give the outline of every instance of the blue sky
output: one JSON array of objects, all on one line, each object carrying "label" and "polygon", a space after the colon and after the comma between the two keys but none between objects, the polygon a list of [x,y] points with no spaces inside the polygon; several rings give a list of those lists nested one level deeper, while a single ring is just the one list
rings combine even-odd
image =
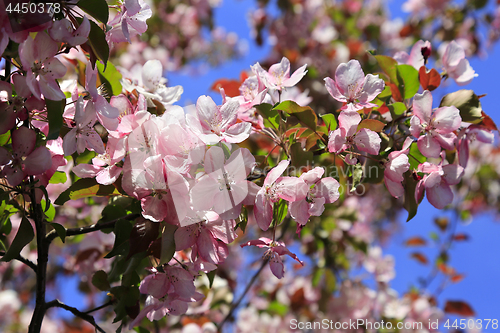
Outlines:
[{"label": "blue sky", "polygon": [[[445,300],[466,300],[476,312],[476,318],[486,319],[500,319],[500,289],[497,284],[500,277],[500,223],[493,221],[493,216],[486,215],[475,218],[470,224],[458,223],[456,231],[469,234],[471,240],[452,244],[450,265],[460,273],[465,273],[466,277],[462,282],[447,287],[439,296],[438,301],[442,308]],[[241,71],[246,70],[257,61],[265,59],[269,46],[259,47],[252,41],[246,17],[248,10],[256,8],[254,0],[226,0],[215,12],[216,23],[225,27],[227,31],[234,31],[243,39],[248,41],[249,51],[245,57],[225,64],[217,68],[210,69],[203,75],[196,78],[196,85],[192,84],[193,78],[182,73],[168,73],[169,85],[181,84],[185,89],[181,103],[195,102],[198,96],[205,94],[214,96],[217,102],[221,98],[209,90],[213,82],[220,78],[238,79]],[[424,200],[416,217],[406,224],[406,212],[401,215],[401,233],[393,238],[389,246],[384,248],[384,253],[394,255],[396,262],[396,277],[391,283],[391,287],[404,294],[411,286],[418,286],[418,277],[427,277],[430,271],[430,265],[424,266],[411,259],[409,254],[416,248],[407,248],[401,245],[407,238],[418,235],[428,239],[431,232],[438,232],[432,220],[442,214]],[[488,57],[484,59],[475,58],[470,61],[473,68],[479,75],[472,83],[462,88],[474,90],[478,95],[487,94],[481,101],[484,110],[496,123],[500,125],[500,116],[497,110],[499,101],[498,92],[500,73],[498,62],[500,51],[500,46],[496,45],[493,49],[488,50]],[[439,102],[441,96],[461,88],[452,83],[444,88],[440,87],[435,98],[435,105]],[[394,16],[403,14],[398,6],[403,2],[390,1],[390,9]],[[439,249],[435,247],[427,247],[423,251],[431,260],[437,256]],[[430,285],[430,291],[435,291],[441,282],[439,278]],[[482,332],[491,332],[491,328]]]}]

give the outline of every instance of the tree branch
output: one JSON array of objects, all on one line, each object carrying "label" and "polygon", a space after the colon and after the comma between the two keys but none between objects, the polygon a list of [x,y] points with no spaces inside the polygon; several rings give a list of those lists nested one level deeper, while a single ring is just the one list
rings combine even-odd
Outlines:
[{"label": "tree branch", "polygon": [[[104,229],[113,228],[117,221],[123,219],[128,220],[132,220],[140,216],[140,214],[129,214],[129,215],[110,221],[102,223],[97,223],[89,226],[77,228],[72,228],[66,229],[66,236],[74,236],[93,232]],[[57,233],[54,229],[47,234],[46,239],[49,244],[56,238],[58,237]]]},{"label": "tree branch", "polygon": [[77,317],[78,317],[86,321],[92,325],[93,325],[96,330],[102,333],[106,333],[95,321],[94,317],[86,313],[82,312],[75,308],[67,305],[63,303],[56,299],[47,303],[46,304],[46,310],[52,307],[59,307],[64,309],[70,312]]},{"label": "tree branch", "polygon": [[[35,271],[35,274],[37,270],[37,266],[35,263],[28,259],[20,255],[19,255],[15,258],[14,259],[19,261],[30,267],[31,269]],[[0,255],[2,256],[6,254],[5,253],[4,251],[0,251]]]},{"label": "tree branch", "polygon": [[102,309],[113,304],[113,300],[109,300],[109,301],[99,306],[89,310],[85,311],[84,314],[89,314],[91,313]]}]

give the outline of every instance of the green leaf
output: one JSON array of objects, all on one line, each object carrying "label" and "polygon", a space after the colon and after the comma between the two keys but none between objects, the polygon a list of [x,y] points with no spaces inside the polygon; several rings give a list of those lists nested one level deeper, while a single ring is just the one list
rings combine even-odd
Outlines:
[{"label": "green leaf", "polygon": [[363,128],[369,129],[375,132],[380,132],[384,129],[385,125],[384,123],[378,120],[374,119],[363,119],[359,124],[357,128],[357,132],[358,131]]},{"label": "green leaf", "polygon": [[42,203],[42,207],[45,207],[44,212],[46,216],[46,220],[49,222],[52,222],[55,217],[56,212],[54,207],[49,201],[48,206],[44,198],[41,202]]},{"label": "green leaf", "polygon": [[282,316],[286,315],[289,311],[289,307],[286,305],[278,301],[274,300],[269,305],[266,311],[272,314],[276,314],[280,316]]},{"label": "green leaf", "polygon": [[108,276],[106,272],[102,270],[98,270],[100,271],[95,272],[92,278],[92,284],[97,288],[102,291],[108,291],[112,288],[111,287],[108,281]]},{"label": "green leaf", "polygon": [[426,157],[422,155],[418,148],[417,142],[413,142],[410,147],[409,154],[409,161],[411,170],[417,170],[419,165],[419,164],[423,163],[427,161]]},{"label": "green leaf", "polygon": [[[313,152],[304,150],[301,145],[302,144],[298,142],[291,145],[290,150],[291,155],[292,159],[292,166],[297,167],[297,168],[301,166],[308,165],[312,165],[313,157]],[[310,134],[316,137],[317,137],[316,134]],[[316,142],[316,140],[313,141]]]},{"label": "green leaf", "polygon": [[301,123],[308,128],[314,131],[316,130],[317,122],[317,116],[315,112],[311,108],[307,106],[303,107],[292,101],[284,101],[273,108],[273,110],[280,110],[285,112],[292,116],[296,117],[299,121]]},{"label": "green leaf", "polygon": [[407,222],[409,221],[417,214],[418,204],[415,198],[415,192],[416,186],[418,182],[415,180],[410,172],[406,172],[404,175],[404,191],[405,189],[404,196],[404,208],[408,211],[408,215]]},{"label": "green leaf", "polygon": [[67,175],[65,172],[61,171],[56,171],[53,175],[49,181],[50,184],[62,184],[66,182],[67,180]]},{"label": "green leaf", "polygon": [[325,285],[326,293],[328,294],[332,294],[336,289],[336,277],[334,273],[329,269],[325,269]]},{"label": "green leaf", "polygon": [[363,172],[364,178],[363,182],[368,183],[379,183],[383,181],[384,175],[384,169],[382,164],[378,161],[376,161],[372,159],[367,159],[363,167]]},{"label": "green leaf", "polygon": [[106,66],[101,63],[100,62],[96,63],[101,82],[105,85],[107,91],[110,97],[118,95],[122,92],[122,87],[121,83],[122,76],[121,74],[112,63],[108,61]]},{"label": "green leaf", "polygon": [[216,274],[216,270],[213,270],[211,271],[207,273],[206,273],[209,280],[209,289],[211,289],[212,288],[214,279]]},{"label": "green leaf", "polygon": [[175,242],[174,235],[177,227],[166,222],[163,230],[161,238],[161,250],[160,265],[168,263],[172,258],[175,253]]},{"label": "green leaf", "polygon": [[245,232],[248,221],[248,212],[246,208],[243,205],[242,210],[237,220],[236,221],[237,223],[234,229],[235,230],[238,228],[240,228],[244,234]]},{"label": "green leaf", "polygon": [[481,104],[477,95],[471,90],[460,90],[455,92],[445,95],[441,101],[440,107],[447,106],[456,106],[459,110],[462,121],[472,123],[479,123],[482,119],[482,109]]},{"label": "green leaf", "polygon": [[393,117],[402,115],[407,109],[404,103],[400,102],[395,102],[395,103],[387,105]]},{"label": "green leaf", "polygon": [[11,135],[10,131],[8,131],[5,133],[0,135],[0,146],[2,146],[6,145],[9,141],[11,137]]},{"label": "green leaf", "polygon": [[392,92],[389,86],[386,85],[384,88],[384,89],[377,97],[382,100],[391,96],[392,96]]},{"label": "green leaf", "polygon": [[88,39],[88,43],[89,43],[93,51],[97,57],[99,59],[105,64],[107,64],[109,56],[110,51],[109,46],[106,40],[106,36],[104,32],[97,24],[90,20],[91,29],[89,33]]},{"label": "green leaf", "polygon": [[420,80],[419,82],[418,71],[414,67],[410,65],[403,64],[396,66],[400,87],[401,92],[404,99],[409,99],[413,97],[418,91],[420,86]]},{"label": "green leaf", "polygon": [[66,202],[70,200],[74,200],[87,197],[99,196],[103,196],[118,195],[119,193],[113,185],[104,185],[97,183],[96,179],[90,178],[84,178],[80,179],[73,184],[66,190],[56,199],[55,204],[62,205]]},{"label": "green leaf", "polygon": [[263,117],[265,119],[265,123],[264,121],[266,127],[273,127],[276,129],[280,128],[279,127],[280,117],[277,111],[273,109],[273,105],[266,103],[262,103],[262,104],[254,106],[259,112]]},{"label": "green leaf", "polygon": [[135,254],[147,251],[153,241],[154,241],[158,238],[160,230],[159,228],[160,224],[156,222],[151,221],[141,217],[139,217],[134,225],[130,234],[130,244],[134,244],[129,248],[129,252],[127,256],[127,259],[131,258]]},{"label": "green leaf", "polygon": [[129,238],[133,227],[130,221],[126,220],[118,220],[115,225],[114,231],[115,235],[115,240],[113,248],[104,258],[111,258],[117,255],[124,254],[128,252],[129,248]]},{"label": "green leaf", "polygon": [[288,212],[288,202],[282,199],[281,199],[276,203],[274,204],[273,211],[273,219],[270,228],[272,228],[281,224],[286,216]]},{"label": "green leaf", "polygon": [[22,219],[17,233],[8,250],[4,256],[0,260],[1,261],[8,262],[18,257],[23,248],[32,241],[35,235],[31,224],[26,217],[22,217]]},{"label": "green leaf", "polygon": [[107,2],[104,0],[80,0],[76,5],[88,14],[105,24],[107,24],[109,17],[109,10]]},{"label": "green leaf", "polygon": [[57,234],[61,239],[63,243],[65,243],[66,233],[66,228],[60,224],[56,223],[52,222],[54,223],[49,223],[55,230]]},{"label": "green leaf", "polygon": [[134,330],[138,333],[150,333],[150,331],[140,326],[139,327],[135,327]]},{"label": "green leaf", "polygon": [[356,191],[356,187],[360,184],[363,177],[363,168],[361,164],[359,163],[358,163],[353,167],[352,174],[353,184],[351,189],[350,192],[352,192]]},{"label": "green leaf", "polygon": [[324,115],[320,115],[320,116],[325,123],[326,127],[327,127],[328,131],[334,131],[337,127],[337,121],[334,115],[332,114],[322,114]]},{"label": "green leaf", "polygon": [[45,99],[47,110],[47,115],[49,126],[49,131],[47,136],[47,140],[56,140],[59,136],[60,130],[63,125],[63,114],[66,103],[66,100],[52,101],[54,100]]},{"label": "green leaf", "polygon": [[380,67],[383,71],[383,72],[387,74],[392,83],[399,84],[396,65],[397,67],[398,63],[398,62],[394,59],[390,57],[382,55],[377,55],[373,57],[375,57]]}]

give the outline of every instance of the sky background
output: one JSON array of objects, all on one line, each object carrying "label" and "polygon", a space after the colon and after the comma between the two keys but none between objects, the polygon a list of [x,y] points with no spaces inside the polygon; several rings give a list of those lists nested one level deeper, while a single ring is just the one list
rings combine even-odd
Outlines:
[{"label": "sky background", "polygon": [[[451,259],[450,264],[459,273],[465,273],[465,279],[457,284],[448,285],[438,297],[439,306],[443,307],[446,300],[463,300],[469,303],[476,313],[478,319],[500,319],[500,289],[499,285],[500,273],[500,221],[494,221],[492,216],[486,215],[476,218],[469,224],[458,223],[456,233],[467,233],[470,237],[470,241],[454,242],[451,248]],[[270,49],[270,45],[256,46],[250,35],[250,30],[246,16],[249,10],[256,9],[255,0],[224,0],[221,6],[215,10],[215,22],[227,30],[236,32],[241,39],[247,39],[248,51],[244,57],[207,70],[204,74],[196,76],[196,85],[193,85],[193,77],[186,73],[166,73],[170,85],[182,85],[185,89],[179,105],[194,103],[200,95],[211,95],[215,101],[220,103],[221,99],[219,94],[209,91],[214,81],[221,78],[238,79],[242,70],[249,70],[252,64],[264,60]],[[418,279],[427,277],[431,270],[432,261],[440,253],[437,246],[427,246],[423,248],[409,248],[402,246],[405,240],[413,236],[419,236],[430,240],[429,234],[438,231],[433,221],[435,217],[442,216],[442,212],[437,210],[424,199],[415,218],[406,224],[406,211],[401,216],[401,232],[391,239],[391,243],[383,248],[384,253],[394,256],[396,264],[396,277],[389,285],[401,294],[406,292],[413,286],[418,286]],[[449,82],[444,89],[442,85],[436,92],[439,97],[434,98],[436,108],[442,95],[464,88],[474,90],[477,95],[488,94],[481,101],[484,110],[499,125],[500,117],[498,112],[500,67],[498,61],[500,57],[500,48],[498,44],[488,51],[488,56],[482,59],[474,58],[470,60],[471,65],[479,76],[465,87],[459,87],[453,82]],[[389,8],[393,18],[407,16],[401,10],[400,6],[403,1],[389,1]],[[431,263],[425,266],[410,258],[412,251],[420,251],[428,257]],[[441,279],[435,279],[430,285],[429,291],[434,292],[441,283]],[[482,332],[495,332],[490,328]],[[448,316],[453,319],[458,317]]]}]

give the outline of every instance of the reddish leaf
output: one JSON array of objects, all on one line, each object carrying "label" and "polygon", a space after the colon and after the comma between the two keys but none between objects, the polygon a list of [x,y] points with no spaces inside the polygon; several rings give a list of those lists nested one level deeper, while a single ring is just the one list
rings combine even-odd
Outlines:
[{"label": "reddish leaf", "polygon": [[447,313],[459,315],[465,317],[474,317],[475,313],[471,307],[466,303],[462,301],[447,301],[444,310]]},{"label": "reddish leaf", "polygon": [[465,276],[464,274],[455,274],[453,275],[452,275],[450,280],[452,281],[450,282],[457,283],[463,280]]},{"label": "reddish leaf", "polygon": [[469,240],[469,235],[464,233],[458,233],[452,238],[456,241],[465,241]]},{"label": "reddish leaf", "polygon": [[440,217],[442,218],[436,218],[435,217],[434,222],[442,232],[445,232],[449,224],[449,222],[448,218],[444,217]]},{"label": "reddish leaf", "polygon": [[444,263],[439,263],[437,266],[437,267],[440,271],[446,275],[451,275],[455,274],[455,269],[450,266],[449,266]]},{"label": "reddish leaf", "polygon": [[498,130],[498,129],[494,121],[483,111],[482,112],[482,121],[480,124],[490,130]]},{"label": "reddish leaf", "polygon": [[401,93],[397,85],[393,83],[387,83],[386,81],[386,85],[387,85],[390,87],[392,95],[395,101],[400,102],[404,101],[403,100]]},{"label": "reddish leaf", "polygon": [[413,252],[410,257],[416,260],[420,263],[425,265],[428,264],[428,260],[426,256],[423,254],[419,252]]},{"label": "reddish leaf", "polygon": [[240,88],[241,82],[237,80],[222,79],[218,79],[220,80],[215,81],[211,87],[211,91],[212,90],[219,93],[221,87],[224,89],[226,95],[230,97],[235,97],[240,95],[239,86]]},{"label": "reddish leaf", "polygon": [[386,125],[382,122],[374,119],[365,119],[359,124],[357,129],[358,131],[363,128],[369,129],[376,132],[381,132],[385,126]]},{"label": "reddish leaf", "polygon": [[423,246],[427,245],[427,241],[421,237],[417,236],[409,238],[405,243],[405,246]]},{"label": "reddish leaf", "polygon": [[385,102],[384,104],[377,109],[377,110],[380,114],[384,114],[388,112],[390,112],[390,110],[387,106]]},{"label": "reddish leaf", "polygon": [[441,81],[441,77],[438,72],[434,69],[429,70],[428,72],[424,65],[419,70],[419,79],[420,83],[424,90],[428,90],[431,91],[435,89],[440,85]]}]

